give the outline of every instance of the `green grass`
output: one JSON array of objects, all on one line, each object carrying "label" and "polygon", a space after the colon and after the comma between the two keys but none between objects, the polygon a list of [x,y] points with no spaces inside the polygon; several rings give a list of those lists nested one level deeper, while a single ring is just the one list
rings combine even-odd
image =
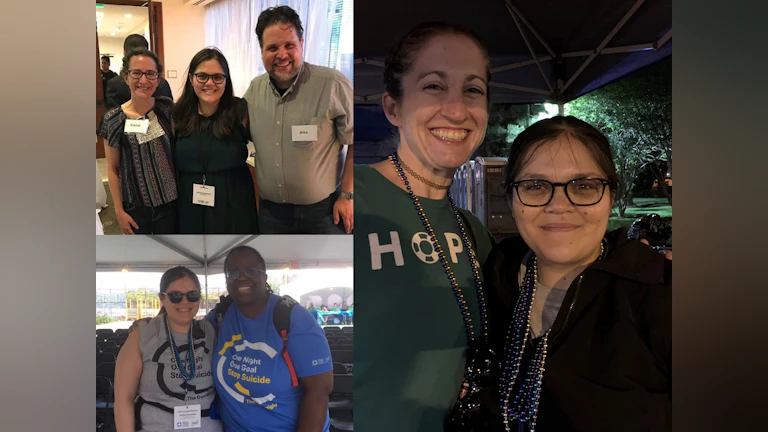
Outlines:
[{"label": "green grass", "polygon": [[624,218],[619,218],[617,210],[615,208],[608,224],[608,232],[623,227],[629,228],[634,221],[639,217],[646,215],[650,213],[655,213],[662,217],[665,222],[671,223],[672,217],[672,207],[665,198],[634,198],[635,207],[630,207],[626,209]]}]

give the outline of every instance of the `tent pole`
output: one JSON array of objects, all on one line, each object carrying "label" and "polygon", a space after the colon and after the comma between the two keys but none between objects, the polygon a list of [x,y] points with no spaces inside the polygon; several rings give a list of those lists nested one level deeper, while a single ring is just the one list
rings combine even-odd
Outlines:
[{"label": "tent pole", "polygon": [[582,72],[594,59],[598,55],[602,52],[605,47],[618,32],[640,7],[646,0],[637,0],[634,5],[630,9],[603,40],[595,50],[582,64],[565,84],[562,89],[563,92],[569,87]]},{"label": "tent pole", "polygon": [[533,48],[526,35],[515,13],[510,6],[508,2],[507,4],[508,10],[512,17],[514,22],[530,53],[534,61],[550,91],[553,92],[552,84],[551,84],[540,63]]},{"label": "tent pole", "polygon": [[559,101],[558,104],[558,115],[560,116],[564,116],[564,103],[561,101]]}]

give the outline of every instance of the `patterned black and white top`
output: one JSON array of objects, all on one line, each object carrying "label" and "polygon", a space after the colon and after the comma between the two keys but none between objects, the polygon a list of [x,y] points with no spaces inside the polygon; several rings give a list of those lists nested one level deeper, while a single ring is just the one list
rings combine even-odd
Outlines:
[{"label": "patterned black and white top", "polygon": [[158,95],[155,99],[155,105],[146,116],[150,123],[146,133],[124,133],[127,117],[120,106],[112,108],[105,114],[97,131],[97,135],[105,139],[110,147],[120,149],[119,173],[122,201],[138,206],[155,207],[174,201],[178,198],[178,192],[173,157],[174,137],[171,126],[171,112],[174,104],[170,98]]}]

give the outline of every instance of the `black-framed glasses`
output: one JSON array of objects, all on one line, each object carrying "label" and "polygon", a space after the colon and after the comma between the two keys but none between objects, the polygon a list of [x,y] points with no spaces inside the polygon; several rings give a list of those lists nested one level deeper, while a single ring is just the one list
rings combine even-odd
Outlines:
[{"label": "black-framed glasses", "polygon": [[507,193],[511,193],[510,186],[516,191],[519,201],[524,205],[531,207],[542,207],[548,205],[554,196],[554,192],[557,187],[563,187],[567,198],[574,206],[591,206],[597,204],[602,200],[606,187],[612,183],[607,180],[596,178],[578,178],[565,183],[561,182],[555,183],[539,179],[527,179],[514,182],[507,186]]},{"label": "black-framed glasses", "polygon": [[172,303],[177,304],[181,302],[185,296],[189,302],[194,303],[200,300],[201,296],[201,292],[196,290],[194,291],[190,291],[185,293],[177,292],[166,292],[161,294],[167,297]]},{"label": "black-framed glasses", "polygon": [[143,71],[134,69],[135,70],[128,70],[128,75],[133,78],[139,80],[142,76],[146,76],[150,80],[154,80],[158,79],[159,75],[157,71],[151,70],[147,71]]},{"label": "black-framed glasses", "polygon": [[225,275],[227,279],[237,279],[242,274],[250,278],[252,278],[258,274],[262,273],[266,275],[266,271],[253,267],[251,267],[243,271],[237,270],[226,270]]},{"label": "black-framed glasses", "polygon": [[227,77],[222,74],[214,74],[210,75],[205,73],[196,73],[192,75],[194,75],[197,82],[201,84],[205,84],[210,78],[216,84],[220,84],[224,82]]}]

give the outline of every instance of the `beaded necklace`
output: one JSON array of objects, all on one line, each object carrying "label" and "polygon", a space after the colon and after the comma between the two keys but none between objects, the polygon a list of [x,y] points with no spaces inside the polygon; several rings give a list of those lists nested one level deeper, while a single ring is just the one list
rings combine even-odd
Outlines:
[{"label": "beaded necklace", "polygon": [[187,367],[183,365],[178,348],[172,335],[168,322],[167,315],[164,317],[167,333],[174,357],[175,360],[184,383],[183,387],[185,391],[185,405],[187,401],[186,395],[187,383],[193,379],[195,375],[196,369],[194,354],[194,348],[192,334],[192,329],[193,325],[191,325],[188,334],[188,352],[189,374],[187,371]]},{"label": "beaded necklace", "polygon": [[[405,174],[397,152],[388,157],[397,173],[403,182],[409,195],[424,226],[434,249],[438,253],[439,259],[449,280],[461,312],[464,321],[468,345],[472,344],[476,339],[473,322],[465,299],[443,250],[440,245],[437,237],[420,203],[419,198],[415,195]],[[476,289],[480,314],[481,333],[480,340],[488,340],[488,325],[485,298],[476,257],[469,241],[467,233],[460,214],[448,192],[447,197],[459,227],[462,243],[470,261]]]},{"label": "beaded necklace", "polygon": [[[524,423],[529,422],[531,432],[535,432],[538,408],[547,354],[548,340],[551,330],[547,330],[535,348],[526,375],[512,401],[510,401],[515,384],[519,374],[525,346],[531,332],[530,316],[534,299],[536,285],[538,281],[537,264],[537,257],[532,253],[526,264],[526,271],[520,294],[513,313],[513,317],[505,343],[504,356],[506,360],[503,365],[501,404],[504,427],[506,431],[510,431],[510,420],[519,420],[519,431],[524,431]],[[601,245],[601,251],[597,261],[601,260],[605,253],[605,241]]]}]

